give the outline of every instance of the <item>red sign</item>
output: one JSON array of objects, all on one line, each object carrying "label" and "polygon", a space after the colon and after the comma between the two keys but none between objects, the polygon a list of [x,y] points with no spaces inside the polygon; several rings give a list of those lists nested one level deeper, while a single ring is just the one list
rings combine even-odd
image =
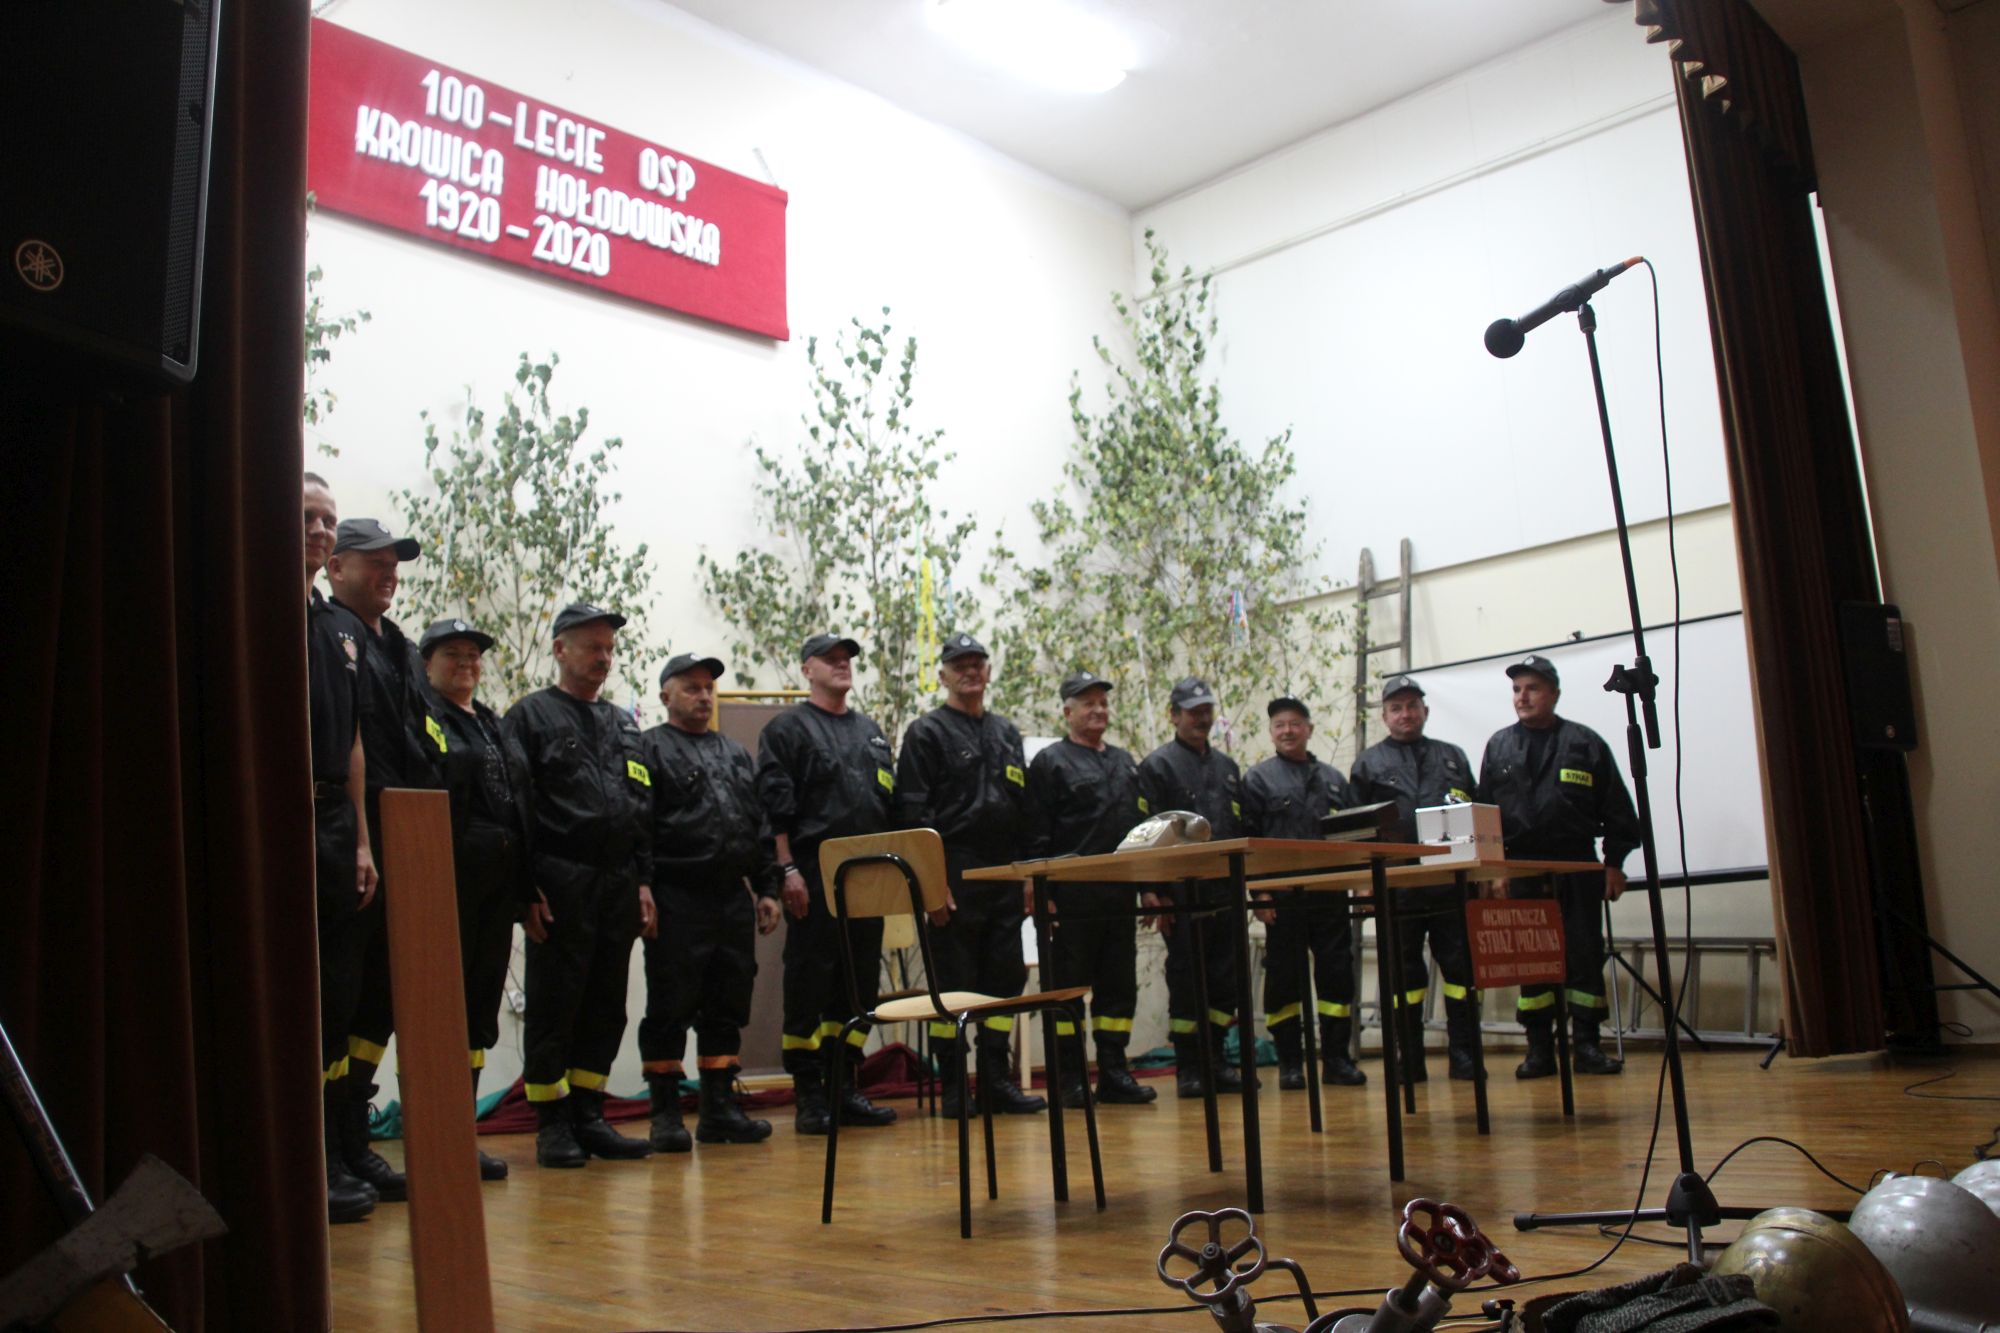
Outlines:
[{"label": "red sign", "polygon": [[312,25],[308,184],[319,206],[608,292],[779,339],[789,338],[785,294],[785,192],[315,18]]},{"label": "red sign", "polygon": [[1537,984],[1561,984],[1566,977],[1563,931],[1559,903],[1553,899],[1477,900],[1467,903],[1466,916],[1476,986],[1482,990]]}]

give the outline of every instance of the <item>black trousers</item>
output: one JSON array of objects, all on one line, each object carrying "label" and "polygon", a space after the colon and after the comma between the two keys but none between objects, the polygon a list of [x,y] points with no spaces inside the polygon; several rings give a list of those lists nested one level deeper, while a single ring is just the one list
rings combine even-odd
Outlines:
[{"label": "black trousers", "polygon": [[322,1066],[329,1082],[343,1073],[349,1032],[359,994],[364,940],[356,881],[358,849],[357,825],[351,802],[345,795],[315,799],[315,888],[318,934]]},{"label": "black trousers", "polygon": [[1463,907],[1464,895],[1455,885],[1440,885],[1408,891],[1398,902],[1397,930],[1401,993],[1397,998],[1398,1005],[1422,1005],[1427,987],[1424,949],[1426,938],[1441,976],[1442,988],[1447,1002],[1466,1001],[1472,997],[1472,968]]},{"label": "black trousers", "polygon": [[530,1102],[559,1100],[574,1087],[602,1090],[626,1027],[626,993],[632,946],[641,924],[636,878],[629,864],[603,870],[541,857],[536,877],[553,913],[546,942],[529,941],[526,947],[526,994],[524,1082]]},{"label": "black trousers", "polygon": [[[949,875],[955,907],[946,925],[931,927],[932,954],[939,973],[939,990],[969,990],[997,998],[1010,998],[1024,993],[1026,969],[1022,944],[1023,892],[1018,882],[965,882],[961,877],[961,867],[952,867]],[[1011,1015],[981,1019],[977,1045],[984,1052],[1001,1053],[1008,1051],[1015,1019]],[[948,1041],[957,1034],[954,1023],[933,1021],[930,1034]]]},{"label": "black trousers", "polygon": [[640,1053],[647,1075],[678,1075],[682,1070],[688,1030],[694,1028],[701,1067],[733,1067],[740,1049],[742,1029],[748,1025],[757,966],[755,958],[755,904],[740,879],[725,884],[653,886],[660,922],[657,938],[643,941],[647,1000],[638,1035]]},{"label": "black trousers", "polygon": [[[1558,898],[1564,930],[1566,980],[1564,988],[1571,1010],[1573,1027],[1595,1031],[1608,1008],[1604,976],[1606,949],[1603,927],[1603,876],[1583,873],[1511,882],[1509,896],[1516,898]],[[1517,1003],[1520,1020],[1531,1027],[1550,1025],[1554,1021],[1555,987],[1545,984],[1522,987]],[[1590,859],[1586,855],[1551,859]]]},{"label": "black trousers", "polygon": [[[1172,916],[1166,939],[1166,978],[1168,987],[1170,1030],[1176,1042],[1188,1039],[1201,1031],[1203,1019],[1220,1030],[1235,1022],[1236,978],[1236,946],[1231,913],[1233,896],[1227,886],[1203,884],[1185,898],[1202,907],[1223,906],[1225,910],[1214,915],[1196,918]],[[1205,954],[1208,1009],[1203,1013],[1197,974],[1195,936],[1199,932]]]},{"label": "black trousers", "polygon": [[[1055,982],[1064,987],[1083,985],[1091,987],[1090,1005],[1093,1036],[1098,1049],[1122,1050],[1129,1044],[1137,1002],[1136,951],[1136,919],[1130,915],[1104,916],[1091,913],[1135,905],[1129,886],[1119,886],[1124,892],[1083,885],[1051,887],[1051,897],[1056,909],[1051,929],[1055,966]],[[1071,1020],[1061,1017],[1056,1024],[1059,1037],[1076,1035]]]},{"label": "black trousers", "polygon": [[386,902],[391,868],[384,861],[378,809],[379,792],[369,792],[367,799],[370,840],[380,877],[377,891],[371,903],[361,912],[359,926],[362,939],[358,992],[347,1036],[348,1055],[355,1061],[378,1067],[394,1032],[393,999],[388,952]]},{"label": "black trousers", "polygon": [[[807,852],[793,851],[809,892],[808,914],[803,918],[787,918],[787,933],[783,953],[783,1068],[794,1075],[821,1069],[824,1045],[836,1041],[847,1022],[857,1016],[844,967],[841,926],[825,905],[816,847]],[[848,939],[852,941],[851,962],[861,1013],[873,1010],[879,993],[882,923],[879,917],[848,922]],[[858,1058],[868,1027],[862,1024],[851,1037],[853,1057]]]},{"label": "black trousers", "polygon": [[1275,1033],[1285,1025],[1300,1022],[1303,997],[1300,984],[1303,954],[1311,952],[1317,1015],[1323,1019],[1350,1018],[1355,995],[1351,929],[1347,895],[1312,894],[1306,907],[1280,905],[1267,929],[1263,971],[1263,1000],[1266,1027]]},{"label": "black trousers", "polygon": [[464,976],[468,1040],[475,1068],[484,1065],[484,1052],[496,1045],[499,1035],[499,1008],[504,993],[512,950],[513,930],[523,911],[522,888],[528,880],[523,847],[503,833],[474,826],[455,845],[454,858],[461,964]]}]

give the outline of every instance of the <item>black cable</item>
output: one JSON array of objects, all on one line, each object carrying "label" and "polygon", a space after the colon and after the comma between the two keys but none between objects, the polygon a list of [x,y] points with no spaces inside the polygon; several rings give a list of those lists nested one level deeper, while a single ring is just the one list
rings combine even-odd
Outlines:
[{"label": "black cable", "polygon": [[1986,1094],[1955,1094],[1923,1093],[1916,1090],[1957,1077],[1960,1071],[1955,1067],[1940,1074],[1908,1085],[1902,1090],[1905,1095],[1921,1100],[1937,1100],[1991,1102],[2000,1102],[2000,1095]]},{"label": "black cable", "polygon": [[1711,1183],[1731,1160],[1747,1148],[1760,1143],[1775,1143],[1792,1149],[1804,1157],[1826,1178],[1858,1195],[1867,1193],[1864,1188],[1856,1186],[1836,1175],[1803,1146],[1791,1140],[1776,1135],[1759,1135],[1746,1140],[1730,1150],[1706,1176],[1705,1180]]}]

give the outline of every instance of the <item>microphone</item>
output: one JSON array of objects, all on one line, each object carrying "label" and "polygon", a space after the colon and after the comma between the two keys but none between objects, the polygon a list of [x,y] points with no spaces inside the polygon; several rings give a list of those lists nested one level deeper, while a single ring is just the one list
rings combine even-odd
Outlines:
[{"label": "microphone", "polygon": [[1598,270],[1560,291],[1534,310],[1517,319],[1502,318],[1488,325],[1484,337],[1486,349],[1497,358],[1508,358],[1518,353],[1525,343],[1525,335],[1558,314],[1576,310],[1591,296],[1603,288],[1616,276],[1644,260],[1642,256],[1634,256],[1608,268]]}]

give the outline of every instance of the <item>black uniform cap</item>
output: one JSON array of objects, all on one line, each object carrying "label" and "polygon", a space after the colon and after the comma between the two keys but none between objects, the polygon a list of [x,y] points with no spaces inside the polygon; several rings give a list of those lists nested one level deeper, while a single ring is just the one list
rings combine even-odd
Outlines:
[{"label": "black uniform cap", "polygon": [[1391,697],[1402,692],[1411,691],[1422,697],[1425,692],[1414,677],[1407,674],[1398,674],[1387,679],[1382,683],[1380,699],[1385,704]]},{"label": "black uniform cap", "polygon": [[816,657],[824,656],[839,647],[846,647],[852,656],[859,656],[862,650],[860,645],[856,640],[828,633],[821,633],[809,637],[802,646],[800,652],[801,663]]},{"label": "black uniform cap", "polygon": [[1310,721],[1311,714],[1308,706],[1300,699],[1290,696],[1281,696],[1271,700],[1267,706],[1267,717],[1274,717],[1279,713],[1285,711],[1295,711]]},{"label": "black uniform cap", "polygon": [[570,629],[586,624],[602,621],[608,623],[613,630],[621,628],[628,622],[626,617],[591,604],[578,602],[567,605],[556,616],[552,630],[552,637],[559,637]]},{"label": "black uniform cap", "polygon": [[400,561],[410,561],[419,557],[421,549],[419,544],[414,538],[396,538],[378,520],[371,518],[355,518],[341,521],[337,526],[333,555],[355,550],[366,552],[393,547]]},{"label": "black uniform cap", "polygon": [[673,657],[667,662],[660,675],[660,683],[663,688],[669,679],[697,667],[706,668],[714,679],[725,675],[725,665],[719,658],[703,656],[697,653],[683,653]]},{"label": "black uniform cap", "polygon": [[944,665],[961,657],[975,655],[988,658],[990,655],[985,647],[969,634],[958,634],[947,639],[940,649],[939,662]]},{"label": "black uniform cap", "polygon": [[1546,657],[1536,654],[1530,654],[1508,665],[1505,671],[1509,678],[1515,678],[1525,672],[1531,672],[1542,676],[1553,686],[1560,688],[1560,678],[1556,666]]},{"label": "black uniform cap", "polygon": [[424,631],[418,642],[418,649],[421,656],[428,659],[436,647],[449,640],[464,639],[471,641],[483,652],[491,648],[495,641],[494,637],[477,629],[465,620],[447,617],[433,621]]},{"label": "black uniform cap", "polygon": [[1112,682],[1096,676],[1088,670],[1079,670],[1065,678],[1060,685],[1060,698],[1066,701],[1092,689],[1102,688],[1108,691],[1114,687]]},{"label": "black uniform cap", "polygon": [[1172,708],[1184,710],[1217,703],[1217,698],[1207,682],[1199,678],[1190,676],[1179,681],[1172,688],[1170,700]]}]

